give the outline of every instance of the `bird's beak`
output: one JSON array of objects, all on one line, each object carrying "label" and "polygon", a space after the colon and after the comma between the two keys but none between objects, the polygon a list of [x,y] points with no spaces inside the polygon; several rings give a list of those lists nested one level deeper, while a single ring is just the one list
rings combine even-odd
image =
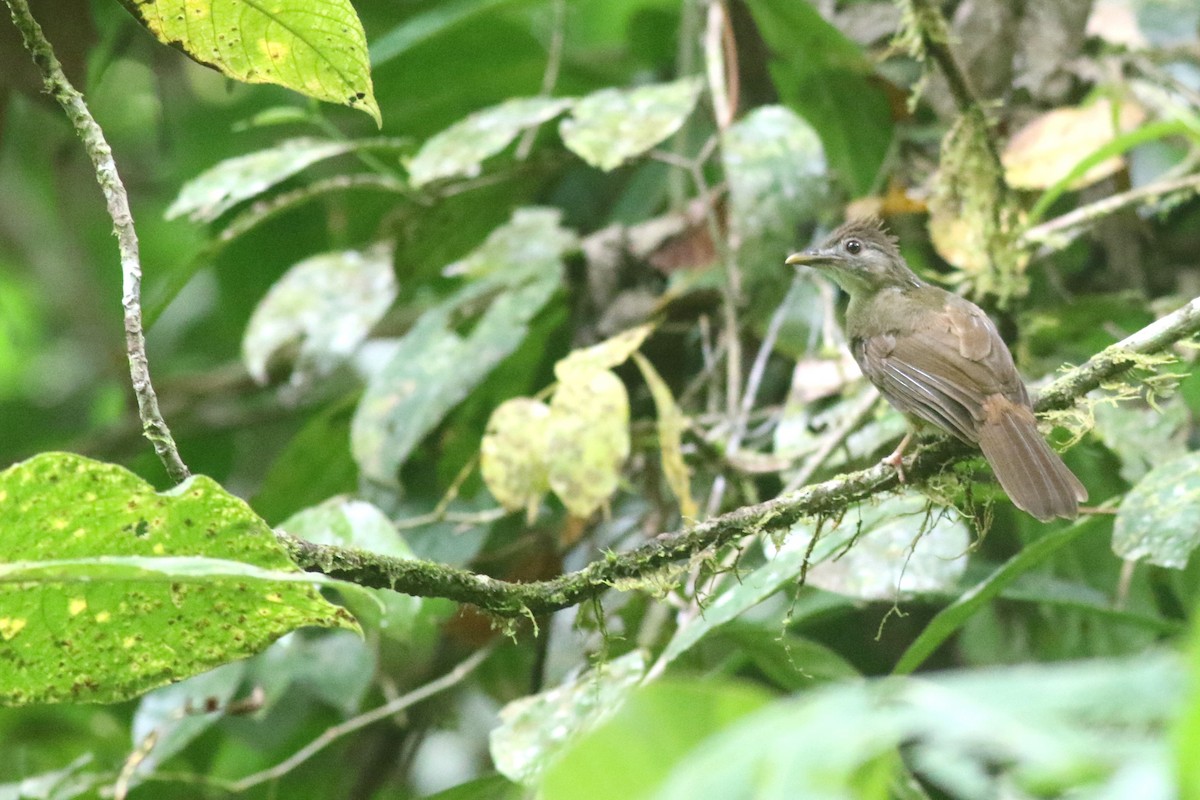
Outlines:
[{"label": "bird's beak", "polygon": [[786,265],[796,266],[813,265],[827,260],[818,251],[811,249],[790,255],[785,261]]}]

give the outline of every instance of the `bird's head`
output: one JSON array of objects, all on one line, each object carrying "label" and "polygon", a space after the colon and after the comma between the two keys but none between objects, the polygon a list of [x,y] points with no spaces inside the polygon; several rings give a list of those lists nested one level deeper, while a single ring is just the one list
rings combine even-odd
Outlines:
[{"label": "bird's head", "polygon": [[874,217],[849,221],[838,228],[820,245],[789,256],[785,263],[789,265],[813,267],[825,273],[851,295],[875,291],[892,286],[922,286],[921,282],[906,264],[900,253],[896,238],[885,231],[880,220]]}]

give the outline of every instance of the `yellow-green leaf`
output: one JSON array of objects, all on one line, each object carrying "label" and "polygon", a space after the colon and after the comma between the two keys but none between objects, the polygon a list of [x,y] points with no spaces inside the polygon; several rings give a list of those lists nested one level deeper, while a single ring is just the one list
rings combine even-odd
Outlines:
[{"label": "yellow-green leaf", "polygon": [[208,478],[199,475],[162,494],[126,469],[69,454],[50,452],[11,467],[0,474],[0,623],[0,704],[114,702],[255,653],[286,632],[302,626],[357,627],[347,612],[326,602],[313,586],[314,578],[297,570],[267,525],[242,502]]},{"label": "yellow-green leaf", "polygon": [[684,427],[684,418],[668,386],[647,358],[635,352],[633,357],[647,383],[655,403],[657,414],[657,429],[662,466],[667,483],[679,502],[681,516],[685,519],[695,519],[697,515],[697,505],[690,488],[690,472],[683,458],[681,438]]},{"label": "yellow-green leaf", "polygon": [[547,469],[548,447],[548,428],[551,412],[548,406],[539,401],[524,397],[517,397],[504,402],[494,410],[489,419],[481,445],[481,469],[483,480],[497,501],[508,510],[526,509],[530,522],[536,517],[537,507],[542,497],[549,489]]},{"label": "yellow-green leaf", "polygon": [[575,350],[555,364],[555,375],[560,381],[569,379],[572,373],[579,372],[589,373],[598,370],[607,370],[624,363],[642,344],[653,329],[654,325],[646,324],[619,333],[602,342],[587,348]]},{"label": "yellow-green leaf", "polygon": [[380,111],[373,94],[366,40],[361,23],[349,0],[141,0],[122,0],[123,4],[163,43],[178,47],[191,58],[241,82],[277,84],[317,99],[345,105],[364,111],[381,125]]},{"label": "yellow-green leaf", "polygon": [[561,379],[550,405],[551,411],[548,440],[550,486],[573,516],[585,517],[605,504],[617,487],[621,469],[630,451],[628,396],[623,383],[609,370],[574,370]]}]

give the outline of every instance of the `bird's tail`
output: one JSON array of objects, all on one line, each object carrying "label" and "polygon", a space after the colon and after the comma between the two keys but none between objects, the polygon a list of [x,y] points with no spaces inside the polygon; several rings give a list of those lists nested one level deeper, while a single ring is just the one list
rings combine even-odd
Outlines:
[{"label": "bird's tail", "polygon": [[1016,506],[1042,521],[1047,521],[1056,517],[1074,518],[1078,514],[1078,503],[1087,499],[1086,489],[1039,433],[1031,410],[995,395],[986,411],[985,420],[979,431],[979,445],[1005,491]]}]

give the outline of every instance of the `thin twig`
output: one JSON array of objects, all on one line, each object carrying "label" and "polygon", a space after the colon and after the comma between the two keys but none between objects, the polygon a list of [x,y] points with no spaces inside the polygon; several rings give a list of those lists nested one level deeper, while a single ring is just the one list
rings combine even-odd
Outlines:
[{"label": "thin twig", "polygon": [[[732,424],[726,449],[729,454],[734,454],[740,447],[744,439],[765,370],[783,324],[790,310],[790,304],[786,300],[776,308],[769,322],[762,341],[748,375],[737,416]],[[796,285],[793,281],[792,291]]]},{"label": "thin twig", "polygon": [[274,766],[232,782],[228,785],[231,792],[240,793],[267,781],[280,778],[338,739],[369,725],[398,713],[432,696],[455,686],[471,674],[491,653],[490,647],[475,652],[448,673],[410,692],[362,714],[331,727],[285,760]]},{"label": "thin twig", "polygon": [[[566,8],[565,0],[553,0],[552,5],[553,18],[552,23],[551,38],[548,49],[547,61],[540,90],[540,96],[547,97],[551,96],[557,83],[561,65],[564,44]],[[515,151],[515,159],[523,161],[528,157],[536,137],[539,126],[531,126],[523,135]]]},{"label": "thin twig", "polygon": [[[709,87],[718,131],[724,132],[732,122],[736,111],[736,96],[731,96],[731,82],[728,61],[730,36],[728,14],[721,0],[709,0],[704,40],[705,61]],[[736,61],[733,66],[736,74]]]},{"label": "thin twig", "polygon": [[151,382],[145,347],[141,305],[141,270],[138,240],[127,196],[109,146],[100,127],[90,113],[82,95],[71,85],[40,26],[32,15],[26,0],[6,0],[14,21],[35,64],[41,72],[46,89],[61,106],[84,145],[95,171],[117,239],[122,271],[122,301],[126,347],[133,390],[137,400],[143,433],[152,444],[169,477],[179,483],[190,475],[158,406],[157,396]]},{"label": "thin twig", "polygon": [[1112,195],[1096,202],[1079,208],[1026,230],[1020,239],[1024,246],[1045,245],[1060,249],[1071,242],[1087,228],[1105,217],[1125,208],[1148,200],[1153,201],[1170,194],[1187,190],[1200,191],[1200,173],[1153,183],[1124,192]]},{"label": "thin twig", "polygon": [[880,397],[878,390],[869,385],[847,412],[845,416],[836,428],[828,433],[819,448],[809,456],[784,489],[785,494],[796,490],[806,484],[834,450],[855,430],[862,420],[872,409]]},{"label": "thin twig", "polygon": [[[418,596],[434,596],[469,603],[501,616],[542,615],[594,598],[617,585],[631,587],[630,580],[649,579],[665,566],[710,552],[751,533],[762,533],[785,529],[801,518],[839,515],[851,504],[899,486],[894,468],[878,465],[803,488],[799,491],[715,517],[673,533],[663,533],[644,546],[619,554],[609,554],[584,568],[550,580],[526,583],[508,582],[435,563],[389,557],[350,548],[312,544],[281,533],[278,537],[300,567],[373,588],[387,588]],[[1072,368],[1044,389],[1034,407],[1040,412],[1065,408],[1137,363],[1136,354],[1154,353],[1200,331],[1200,297],[1100,353],[1078,367]],[[904,466],[910,481],[919,481],[976,452],[947,436],[921,446]]]}]

